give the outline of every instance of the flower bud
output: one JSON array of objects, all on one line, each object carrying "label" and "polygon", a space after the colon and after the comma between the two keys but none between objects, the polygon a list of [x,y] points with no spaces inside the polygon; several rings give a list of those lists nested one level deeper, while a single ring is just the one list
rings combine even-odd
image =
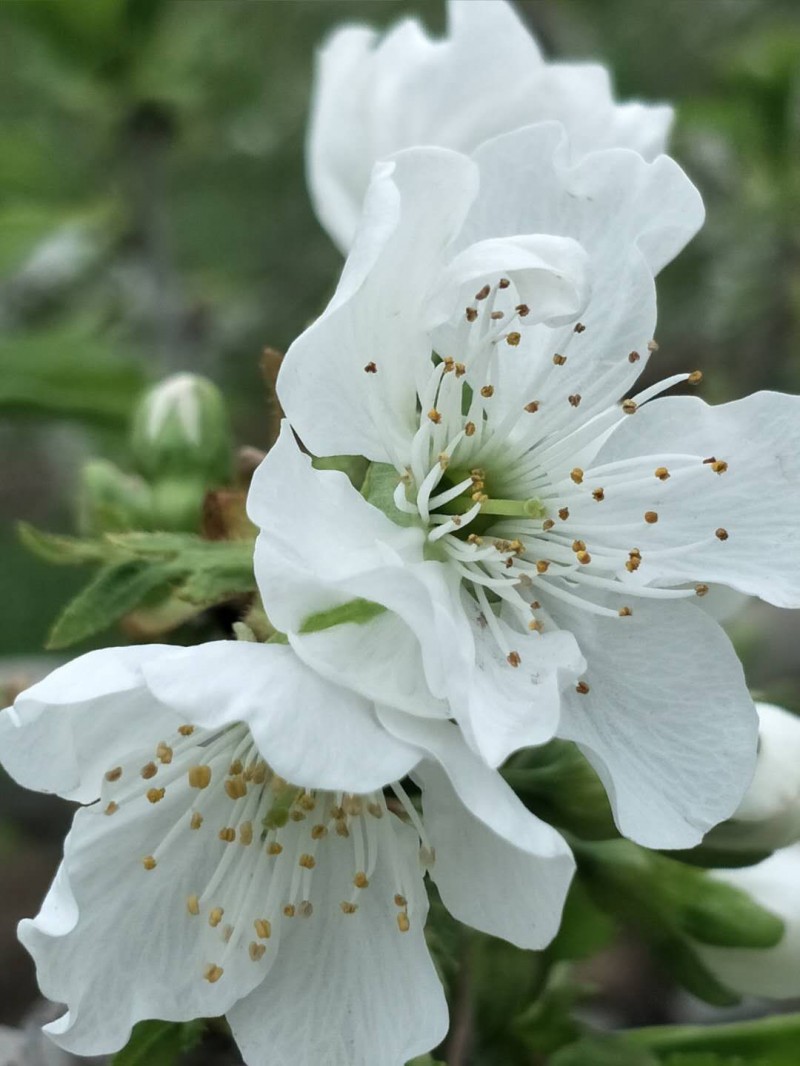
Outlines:
[{"label": "flower bud", "polygon": [[99,459],[88,461],[81,470],[80,479],[78,518],[79,527],[84,535],[95,536],[100,534],[150,528],[152,499],[150,486],[139,476],[126,474],[109,461]]},{"label": "flower bud", "polygon": [[131,441],[133,459],[140,473],[152,482],[168,478],[190,477],[201,480],[206,487],[218,486],[229,480],[232,460],[232,443],[228,415],[222,395],[213,383],[202,377],[188,373],[179,373],[164,380],[149,390],[140,401],[134,413]]}]

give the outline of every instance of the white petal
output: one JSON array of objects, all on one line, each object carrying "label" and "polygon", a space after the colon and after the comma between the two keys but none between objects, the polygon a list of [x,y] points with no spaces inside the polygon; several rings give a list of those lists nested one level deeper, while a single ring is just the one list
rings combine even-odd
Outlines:
[{"label": "white petal", "polygon": [[414,775],[422,784],[425,828],[437,855],[430,872],[449,911],[462,922],[526,948],[543,948],[558,931],[563,906],[575,866],[569,847],[556,830],[529,813],[505,782],[466,747],[454,725],[412,718],[381,707],[379,717],[395,734],[427,750],[433,758],[419,765]]},{"label": "white petal", "polygon": [[[369,198],[395,198],[401,221],[390,231],[380,210],[368,208],[354,252],[371,266],[368,271],[346,265],[342,287],[321,317],[291,346],[283,363],[276,387],[281,406],[306,446],[317,455],[360,454],[380,462],[393,461],[392,442],[397,447],[410,441],[416,418],[416,377],[430,373],[430,342],[421,323],[421,308],[443,263],[447,246],[458,230],[477,189],[477,170],[468,158],[442,149],[410,149],[376,170]],[[375,363],[375,372],[365,372],[365,366]],[[378,238],[370,231],[378,225]]]},{"label": "white petal", "polygon": [[631,618],[604,619],[557,603],[548,606],[558,623],[576,636],[587,661],[587,693],[570,692],[565,696],[559,735],[577,742],[598,772],[608,792],[621,833],[648,847],[685,848],[696,845],[709,828],[731,815],[742,798],[754,770],[757,742],[757,717],[746,688],[740,664],[723,630],[699,609],[682,601],[635,602]]},{"label": "white petal", "polygon": [[290,647],[243,642],[222,641],[184,649],[154,661],[144,669],[149,687],[161,701],[187,720],[211,731],[240,721],[248,726],[262,756],[279,775],[297,785],[334,791],[370,792],[404,776],[419,760],[421,752],[389,735],[376,720],[370,704],[356,694],[326,680],[300,662]]},{"label": "white petal", "polygon": [[93,650],[57,669],[17,697],[14,706],[0,714],[0,760],[6,771],[23,786],[43,792],[51,792],[79,802],[91,802],[99,796],[103,773],[113,766],[120,753],[121,734],[131,727],[153,735],[168,732],[175,727],[176,717],[157,703],[145,687],[142,677],[143,664],[173,650],[165,644]]},{"label": "white petal", "polygon": [[314,915],[309,920],[299,920],[291,938],[282,943],[279,963],[258,989],[227,1012],[233,1034],[248,1066],[399,1066],[438,1045],[447,1030],[447,1006],[422,933],[428,907],[417,858],[418,841],[412,830],[400,824],[396,826],[398,857],[406,877],[415,882],[417,903],[408,932],[399,932],[393,898],[397,888],[389,863],[379,863],[367,888],[360,892],[357,913],[346,915],[340,911],[341,882],[353,877],[343,847],[331,849],[331,863],[315,879]]},{"label": "white petal", "polygon": [[[646,582],[700,581],[721,583],[784,607],[800,606],[800,555],[791,544],[800,523],[800,397],[764,392],[728,404],[712,407],[693,397],[668,397],[648,403],[615,432],[597,458],[597,464],[640,456],[638,466],[649,475],[640,500],[633,497],[630,508],[642,502],[659,514],[658,523],[645,529],[641,544],[642,564],[636,575]],[[666,482],[648,482],[654,468],[663,464],[659,456],[676,455],[696,458],[687,474],[676,470]],[[727,471],[718,475],[705,460],[713,457],[728,464]],[[679,549],[667,555],[647,557],[649,549]],[[719,528],[727,532],[728,538],[720,541],[714,533]],[[614,506],[610,491],[603,505]]]},{"label": "white petal", "polygon": [[756,866],[739,869],[712,871],[710,875],[747,892],[762,906],[781,917],[786,925],[785,937],[773,948],[760,950],[750,949],[716,948],[696,944],[695,948],[707,966],[729,987],[742,994],[784,999],[800,997],[800,849],[800,844],[777,852]]}]

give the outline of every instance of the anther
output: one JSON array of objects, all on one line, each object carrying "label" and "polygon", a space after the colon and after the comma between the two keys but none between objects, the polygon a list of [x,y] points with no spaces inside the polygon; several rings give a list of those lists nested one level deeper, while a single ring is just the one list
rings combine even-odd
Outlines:
[{"label": "anther", "polygon": [[358,905],[354,903],[347,901],[342,901],[340,904],[340,908],[344,914],[353,914],[358,910]]},{"label": "anther", "polygon": [[105,815],[111,815],[115,813],[119,808],[118,804],[114,801],[110,801],[104,810]]},{"label": "anther", "polygon": [[269,939],[271,936],[271,924],[269,920],[260,918],[254,921],[254,926],[257,936],[261,939]]},{"label": "anther", "polygon": [[502,278],[499,280],[498,287],[499,289],[504,290],[510,286],[510,280],[507,278]]},{"label": "anther", "polygon": [[605,496],[604,490],[601,486],[592,491],[592,496],[595,501],[600,502],[604,500]]},{"label": "anther", "polygon": [[653,353],[659,350],[659,345],[655,339],[648,342],[647,347],[648,351]]},{"label": "anther", "polygon": [[266,950],[266,946],[255,942],[250,942],[248,949],[249,955],[252,961],[259,961],[263,956]]},{"label": "anther", "polygon": [[318,824],[312,827],[311,834],[312,839],[317,840],[321,839],[327,835],[328,831],[326,826],[322,824]]},{"label": "anther", "polygon": [[529,413],[536,413],[539,409],[540,405],[540,401],[532,401],[525,405],[524,410]]},{"label": "anther", "polygon": [[644,513],[644,520],[649,524],[654,524],[658,522],[659,517],[656,511],[648,511]]},{"label": "anther", "polygon": [[221,841],[228,843],[234,842],[236,838],[236,830],[232,827],[224,827],[219,830],[218,836]]},{"label": "anther", "polygon": [[117,781],[121,777],[123,772],[121,767],[117,767],[113,769],[106,772],[104,776],[106,781],[113,782]]},{"label": "anther", "polygon": [[489,284],[485,284],[478,293],[475,294],[475,300],[483,300],[487,298],[490,293],[491,289]]},{"label": "anther", "polygon": [[542,531],[546,532],[550,530],[554,527],[555,523],[553,519],[547,519],[543,521],[542,527]]},{"label": "anther", "polygon": [[247,793],[247,785],[242,775],[236,776],[227,778],[224,783],[225,793],[233,800],[237,800],[244,797]]},{"label": "anther", "polygon": [[582,398],[580,394],[571,394],[568,398],[570,405],[576,408],[579,406]]},{"label": "anther", "polygon": [[366,873],[362,871],[358,871],[354,877],[353,883],[356,888],[363,889],[369,886],[369,882]]},{"label": "anther", "polygon": [[189,768],[188,775],[188,781],[191,788],[204,789],[210,784],[211,778],[211,767],[207,765],[196,765]]},{"label": "anther", "polygon": [[140,770],[141,777],[146,780],[152,778],[156,774],[158,769],[155,763],[149,762]]},{"label": "anther", "polygon": [[363,368],[366,373],[374,374],[377,373],[377,366],[374,361],[370,361]]},{"label": "anther", "polygon": [[571,471],[570,476],[571,480],[576,484],[580,484],[583,482],[584,472],[581,468],[576,467]]},{"label": "anther", "polygon": [[187,909],[189,914],[195,916],[199,915],[200,909],[198,896],[195,894],[187,896]]},{"label": "anther", "polygon": [[631,364],[635,363],[640,360],[640,354],[636,351],[631,351],[628,356],[628,360]]},{"label": "anther", "polygon": [[583,695],[587,694],[590,690],[590,686],[586,682],[581,680],[576,685],[576,693]]},{"label": "anther", "polygon": [[399,893],[394,896],[394,902],[396,906],[401,907],[407,907],[407,901],[406,897]]},{"label": "anther", "polygon": [[466,367],[464,363],[460,362],[455,362],[455,373],[457,378],[462,377],[466,372]]},{"label": "anther", "polygon": [[526,317],[529,313],[529,308],[527,304],[522,303],[515,307],[516,311],[520,318]]},{"label": "anther", "polygon": [[190,824],[190,828],[194,830],[198,829],[202,826],[203,822],[203,817],[199,812],[195,811],[192,815]]},{"label": "anther", "polygon": [[518,652],[512,650],[507,656],[507,661],[509,665],[515,668],[519,666],[521,662],[521,658]]},{"label": "anther", "polygon": [[224,972],[223,968],[215,964],[209,964],[204,971],[204,978],[210,983],[216,983],[222,976]]},{"label": "anther", "polygon": [[403,933],[408,932],[410,928],[410,921],[408,916],[405,912],[401,912],[396,917],[397,925],[400,932]]},{"label": "anther", "polygon": [[285,917],[290,918],[294,917],[296,913],[296,907],[292,904],[288,904],[283,907],[283,913]]},{"label": "anther", "polygon": [[700,383],[703,379],[703,374],[701,370],[696,370],[689,374],[687,378],[687,383],[694,385]]},{"label": "anther", "polygon": [[428,413],[428,419],[435,424],[439,424],[441,422],[442,418],[441,414],[433,407]]},{"label": "anther", "polygon": [[536,567],[537,573],[542,574],[546,573],[549,568],[549,561],[545,560],[539,560],[535,563]]},{"label": "anther", "polygon": [[253,838],[253,829],[251,821],[246,821],[239,826],[239,843],[248,847],[252,842]]},{"label": "anther", "polygon": [[728,470],[728,464],[726,461],[718,460],[710,464],[712,470],[716,473],[720,475],[724,473]]},{"label": "anther", "polygon": [[510,346],[515,347],[519,345],[521,340],[521,334],[517,331],[512,331],[507,334],[505,339],[507,344]]},{"label": "anther", "polygon": [[553,364],[557,366],[562,366],[567,362],[567,357],[561,354],[555,353],[552,358]]},{"label": "anther", "polygon": [[149,871],[154,869],[156,867],[157,863],[156,859],[151,855],[142,858],[142,863],[145,869]]},{"label": "anther", "polygon": [[240,759],[236,759],[230,764],[229,771],[229,775],[234,776],[242,774],[244,769],[243,765]]},{"label": "anther", "polygon": [[586,550],[586,545],[584,541],[579,539],[574,539],[571,545],[573,552],[578,552]]},{"label": "anther", "polygon": [[178,729],[179,734],[184,737],[189,736],[194,732],[195,728],[193,725],[185,724],[186,725],[181,725]]},{"label": "anther", "polygon": [[478,313],[477,308],[467,307],[465,313],[467,322],[473,322],[478,318]]},{"label": "anther", "polygon": [[490,319],[494,321],[498,321],[504,317],[505,317],[504,312],[500,311],[494,311],[489,315]]},{"label": "anther", "polygon": [[585,565],[591,562],[591,554],[587,551],[583,550],[576,553],[577,560],[580,564]]},{"label": "anther", "polygon": [[562,521],[566,521],[569,517],[569,510],[567,507],[559,508],[558,515]]},{"label": "anther", "polygon": [[298,906],[297,911],[298,915],[303,918],[309,918],[313,913],[313,906],[310,900],[302,900]]},{"label": "anther", "polygon": [[165,797],[165,788],[152,788],[147,791],[146,795],[148,800],[151,804],[155,804]]},{"label": "anther", "polygon": [[528,629],[533,632],[542,632],[544,628],[543,622],[533,619],[528,624]]},{"label": "anther", "polygon": [[701,596],[705,596],[709,591],[709,585],[701,583],[695,586],[695,591],[696,595]]},{"label": "anther", "polygon": [[232,936],[234,929],[233,925],[226,923],[222,928],[221,932],[222,938],[225,943],[229,942]]},{"label": "anther", "polygon": [[630,617],[632,614],[632,609],[628,606],[624,606],[619,609],[618,614],[621,617]]},{"label": "anther", "polygon": [[654,472],[654,476],[658,479],[662,481],[669,480],[670,474],[667,468],[663,466],[659,466]]},{"label": "anther", "polygon": [[621,406],[624,413],[628,415],[635,414],[638,409],[637,403],[632,399],[628,398],[623,401]]},{"label": "anther", "polygon": [[306,869],[314,869],[316,865],[316,861],[314,857],[307,853],[303,853],[298,862],[299,866]]},{"label": "anther", "polygon": [[716,528],[715,534],[716,538],[722,541],[728,540],[729,536],[727,530],[722,527]]},{"label": "anther", "polygon": [[493,396],[494,392],[494,387],[490,385],[484,385],[480,390],[481,395],[485,398],[489,398]]},{"label": "anther", "polygon": [[283,845],[275,841],[269,843],[266,850],[268,855],[276,856],[282,853],[283,849]]},{"label": "anther", "polygon": [[579,322],[574,325],[574,332],[578,334],[584,332],[586,328],[585,325]]},{"label": "anther", "polygon": [[158,759],[162,764],[167,765],[172,762],[173,754],[172,748],[162,741],[158,745],[156,751],[156,755]]},{"label": "anther", "polygon": [[465,436],[470,437],[474,435],[476,431],[476,426],[472,421],[468,421],[465,426],[464,433],[465,431]]}]

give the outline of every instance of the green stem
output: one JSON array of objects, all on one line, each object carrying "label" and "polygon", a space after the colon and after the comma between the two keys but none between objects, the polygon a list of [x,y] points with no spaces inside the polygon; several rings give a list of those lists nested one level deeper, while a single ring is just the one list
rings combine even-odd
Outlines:
[{"label": "green stem", "polygon": [[742,1055],[751,1052],[760,1054],[796,1051],[800,1037],[800,1012],[758,1020],[705,1026],[673,1026],[651,1027],[627,1031],[624,1035],[626,1042],[660,1053],[691,1052],[701,1051]]}]

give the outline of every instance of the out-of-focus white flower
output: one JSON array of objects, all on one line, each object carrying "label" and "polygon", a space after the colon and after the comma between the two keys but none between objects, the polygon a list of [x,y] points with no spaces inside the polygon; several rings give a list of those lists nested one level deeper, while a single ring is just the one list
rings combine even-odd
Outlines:
[{"label": "out-of-focus white flower", "polygon": [[[554,936],[575,863],[559,833],[529,814],[503,780],[468,750],[452,723],[408,719],[325,681],[304,666],[287,646],[223,642],[186,649],[152,646],[95,651],[75,660],[24,693],[0,717],[0,759],[19,783],[85,804],[76,814],[58,874],[37,918],[21,922],[20,938],[35,959],[41,991],[68,1010],[46,1029],[58,1044],[82,1056],[120,1049],[139,1019],[185,1020],[225,1014],[248,1065],[398,1066],[437,1045],[447,1029],[447,1007],[422,934],[428,906],[423,877],[426,870],[456,918],[526,948],[541,948]],[[419,809],[400,782],[408,773],[421,792]]]},{"label": "out-of-focus white flower", "polygon": [[319,219],[344,253],[351,247],[374,162],[399,150],[417,145],[437,145],[469,153],[495,135],[545,120],[559,120],[568,131],[573,160],[602,147],[629,147],[651,160],[664,148],[672,117],[671,107],[615,103],[607,69],[597,64],[548,63],[511,5],[502,0],[447,0],[448,37],[433,41],[416,20],[404,20],[382,37],[366,26],[347,26],[335,31],[318,56],[307,148],[308,183]]},{"label": "out-of-focus white flower", "polygon": [[757,865],[740,869],[711,871],[709,875],[748,893],[758,904],[782,918],[785,924],[785,933],[779,944],[769,949],[722,948],[696,944],[695,949],[712,972],[725,984],[738,993],[779,999],[800,997],[800,844],[780,850]]}]

